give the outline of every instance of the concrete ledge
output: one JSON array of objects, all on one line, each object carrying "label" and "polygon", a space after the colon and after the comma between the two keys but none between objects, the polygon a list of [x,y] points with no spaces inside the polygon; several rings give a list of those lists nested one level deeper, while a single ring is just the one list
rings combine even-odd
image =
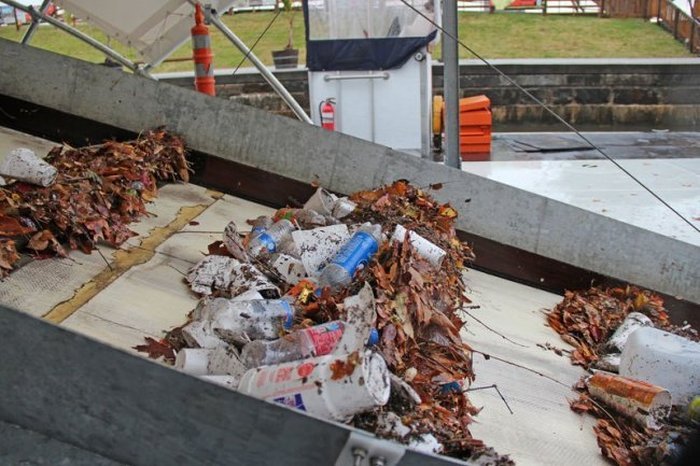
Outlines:
[{"label": "concrete ledge", "polygon": [[441,181],[446,186],[435,194],[438,199],[449,202],[460,211],[458,228],[493,240],[586,269],[700,303],[700,248],[534,194],[344,135],[326,131],[249,107],[195,93],[186,89],[164,84],[0,40],[0,61],[4,62],[0,76],[0,93],[107,124],[137,132],[149,127],[163,125],[184,135],[190,146],[199,151],[306,182],[315,180],[335,191],[348,193],[404,178],[420,186]]},{"label": "concrete ledge", "polygon": [[16,425],[0,421],[0,464],[9,465],[44,466],[60,465],[81,466],[117,466],[121,464],[94,453],[51,438],[32,430],[26,429]]}]

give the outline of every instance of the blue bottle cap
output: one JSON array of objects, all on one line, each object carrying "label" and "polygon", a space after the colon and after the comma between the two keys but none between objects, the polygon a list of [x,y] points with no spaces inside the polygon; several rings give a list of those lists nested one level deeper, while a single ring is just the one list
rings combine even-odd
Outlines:
[{"label": "blue bottle cap", "polygon": [[462,391],[462,387],[460,383],[458,381],[454,381],[440,385],[440,391],[442,394],[453,393],[458,393]]},{"label": "blue bottle cap", "polygon": [[367,342],[367,346],[374,346],[378,344],[379,340],[379,334],[376,328],[372,328]]}]

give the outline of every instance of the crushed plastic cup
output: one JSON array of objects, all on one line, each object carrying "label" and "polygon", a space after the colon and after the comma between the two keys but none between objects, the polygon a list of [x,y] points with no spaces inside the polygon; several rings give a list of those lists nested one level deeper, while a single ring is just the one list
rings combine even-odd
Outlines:
[{"label": "crushed plastic cup", "polygon": [[393,241],[403,242],[407,233],[410,244],[419,255],[430,263],[434,268],[440,268],[446,254],[444,250],[415,232],[397,224],[391,239]]},{"label": "crushed plastic cup", "polygon": [[280,290],[261,272],[253,264],[243,263],[231,257],[216,255],[207,255],[189,270],[186,279],[194,292],[207,296],[212,294],[214,290],[223,291],[233,298],[250,290],[256,291],[266,299],[275,299],[280,297]]},{"label": "crushed plastic cup", "polygon": [[35,152],[27,148],[16,148],[11,151],[0,164],[0,173],[6,177],[41,186],[46,187],[52,184],[55,180],[58,174],[57,169],[37,156]]},{"label": "crushed plastic cup", "polygon": [[346,319],[347,325],[337,345],[335,352],[340,353],[349,353],[363,347],[366,344],[371,345],[375,343],[372,334],[373,328],[378,341],[378,335],[373,326],[376,319],[376,303],[373,290],[366,281],[362,288],[358,294],[346,298],[343,302],[343,307],[346,312]]},{"label": "crushed plastic cup", "polygon": [[332,215],[335,204],[337,200],[337,197],[321,187],[319,187],[315,193],[310,197],[304,205],[303,208],[308,210],[312,210],[324,215]]},{"label": "crushed plastic cup", "polygon": [[223,243],[227,250],[233,257],[242,262],[248,262],[249,260],[237,227],[234,221],[230,221],[225,228],[223,234]]},{"label": "crushed plastic cup", "polygon": [[334,205],[332,213],[333,217],[337,219],[341,219],[347,216],[353,212],[357,206],[357,204],[345,197],[337,199]]},{"label": "crushed plastic cup", "polygon": [[346,421],[356,414],[384,405],[388,402],[390,391],[389,371],[384,360],[379,354],[371,352],[355,353],[344,355],[328,355],[300,361],[251,369],[243,375],[239,387],[242,393],[304,411],[316,416],[337,421]]},{"label": "crushed plastic cup", "polygon": [[[216,298],[209,301],[206,307],[199,312],[204,331],[229,343],[243,344],[251,340],[262,339],[270,340],[278,338],[283,331],[292,327],[295,315],[295,310],[287,300],[264,300],[234,301],[223,298]],[[183,330],[188,329],[193,324],[189,324]]]}]

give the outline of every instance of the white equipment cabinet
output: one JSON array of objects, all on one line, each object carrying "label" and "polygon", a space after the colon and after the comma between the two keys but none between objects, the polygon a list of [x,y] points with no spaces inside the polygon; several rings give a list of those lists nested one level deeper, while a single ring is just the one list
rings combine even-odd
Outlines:
[{"label": "white equipment cabinet", "polygon": [[[311,116],[315,124],[321,125],[321,107],[329,98],[333,100],[334,114],[333,122],[336,131],[426,157],[431,153],[432,127],[432,84],[430,44],[436,40],[436,28],[399,0],[310,0],[305,6],[308,40],[309,91]],[[415,7],[431,19],[441,17],[433,11],[433,0],[415,0]]]}]

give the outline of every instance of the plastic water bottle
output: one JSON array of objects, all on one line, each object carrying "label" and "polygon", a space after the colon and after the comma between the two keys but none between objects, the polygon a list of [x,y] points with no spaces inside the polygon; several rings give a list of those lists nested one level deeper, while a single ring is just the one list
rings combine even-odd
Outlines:
[{"label": "plastic water bottle", "polygon": [[268,229],[273,225],[274,221],[271,217],[267,216],[260,216],[252,221],[252,229],[251,231],[254,236]]},{"label": "plastic water bottle", "polygon": [[252,256],[257,256],[265,251],[272,253],[276,252],[279,243],[296,229],[294,225],[290,220],[282,219],[266,229],[254,230],[254,235],[248,245],[248,251]]},{"label": "plastic water bottle", "polygon": [[[245,345],[241,353],[241,359],[247,368],[276,364],[329,354],[335,350],[344,332],[346,324],[341,321],[332,321],[323,324],[298,330],[286,336],[273,341],[256,340]],[[378,334],[376,329],[372,329],[367,345],[372,346],[378,342]]]},{"label": "plastic water bottle", "polygon": [[366,266],[371,257],[378,251],[379,244],[381,240],[381,226],[367,223],[361,226],[333,258],[329,264],[324,267],[320,274],[318,282],[320,290],[328,286],[334,291],[351,283],[354,275],[360,266]]},{"label": "plastic water bottle", "polygon": [[278,338],[283,331],[290,329],[294,322],[295,310],[288,301],[283,299],[275,300],[263,300],[233,301],[223,298],[215,298],[209,302],[200,314],[214,334],[225,341],[233,343],[245,343],[251,340],[262,339],[272,340]]}]

